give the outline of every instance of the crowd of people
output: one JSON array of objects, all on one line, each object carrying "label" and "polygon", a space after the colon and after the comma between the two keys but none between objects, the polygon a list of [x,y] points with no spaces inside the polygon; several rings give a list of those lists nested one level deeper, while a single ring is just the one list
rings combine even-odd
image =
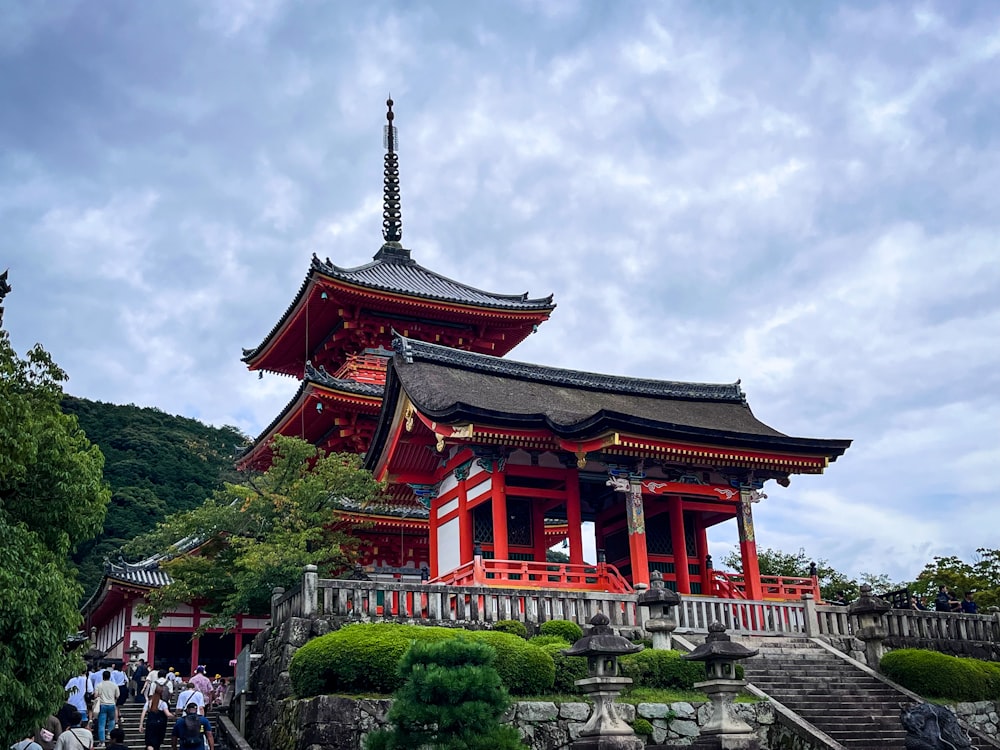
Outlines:
[{"label": "crowd of people", "polygon": [[[171,750],[214,750],[214,738],[210,721],[205,716],[207,710],[222,703],[229,682],[217,674],[213,680],[206,675],[204,666],[198,666],[193,675],[186,680],[171,667],[165,672],[149,668],[141,659],[126,672],[117,665],[93,671],[84,668],[65,683],[66,703],[32,735],[12,745],[10,750],[129,750],[121,723],[120,707],[130,698],[143,704],[138,729],[145,750],[160,750],[171,726]],[[133,742],[131,750],[138,750],[140,744]]]}]

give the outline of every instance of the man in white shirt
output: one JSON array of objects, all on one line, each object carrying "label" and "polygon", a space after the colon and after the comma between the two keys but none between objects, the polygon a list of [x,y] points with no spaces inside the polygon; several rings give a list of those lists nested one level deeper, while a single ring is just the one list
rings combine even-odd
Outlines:
[{"label": "man in white shirt", "polygon": [[103,743],[115,726],[117,718],[117,700],[119,696],[119,688],[110,678],[112,673],[108,670],[103,670],[102,679],[96,687],[94,693],[99,706],[99,711],[97,717],[97,727],[98,741]]},{"label": "man in white shirt", "polygon": [[205,701],[202,693],[195,688],[192,683],[188,682],[183,684],[183,689],[179,694],[176,703],[176,710],[178,714],[183,714],[189,703],[196,703],[198,707],[198,715],[205,715]]},{"label": "man in white shirt", "polygon": [[88,670],[84,668],[79,675],[70,678],[67,682],[64,688],[67,693],[66,701],[79,711],[83,716],[87,716],[87,707],[85,696],[90,691]]},{"label": "man in white shirt", "polygon": [[128,697],[128,691],[127,687],[128,681],[128,676],[121,669],[116,662],[111,669],[111,681],[115,683],[119,688],[119,693],[118,706],[122,705]]}]

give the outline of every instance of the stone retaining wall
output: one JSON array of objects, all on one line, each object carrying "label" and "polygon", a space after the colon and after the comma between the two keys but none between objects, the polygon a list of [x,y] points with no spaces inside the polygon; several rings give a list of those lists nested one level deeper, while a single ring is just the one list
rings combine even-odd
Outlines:
[{"label": "stone retaining wall", "polygon": [[[368,733],[387,725],[386,716],[393,702],[388,699],[355,699],[331,696],[319,696],[309,699],[284,701],[272,727],[271,739],[273,746],[314,750],[360,750]],[[577,739],[592,709],[589,703],[522,702],[515,702],[502,721],[516,726],[530,750],[557,750]],[[631,724],[639,717],[646,719],[653,727],[653,734],[646,738],[649,744],[685,745],[695,740],[709,716],[710,704],[679,702],[670,704],[641,703],[636,706],[621,703],[619,709],[623,718]],[[765,747],[805,749],[810,745],[801,742],[793,743],[791,737],[781,744],[771,744],[776,735],[783,737],[788,733],[776,726],[775,715],[769,703],[737,704],[736,713],[755,728]]]},{"label": "stone retaining wall", "polygon": [[959,703],[952,707],[955,712],[960,718],[986,735],[992,737],[1000,737],[1000,703],[988,701]]}]

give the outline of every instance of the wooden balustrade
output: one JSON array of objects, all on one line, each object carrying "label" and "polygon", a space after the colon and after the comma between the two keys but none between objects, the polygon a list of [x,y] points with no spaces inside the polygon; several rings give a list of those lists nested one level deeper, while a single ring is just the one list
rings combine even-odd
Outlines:
[{"label": "wooden balustrade", "polygon": [[606,563],[582,564],[486,559],[478,557],[472,561],[464,564],[431,582],[457,586],[502,586],[507,583],[513,588],[543,588],[616,593],[632,593],[633,589],[614,566]]},{"label": "wooden balustrade", "polygon": [[[760,580],[765,599],[798,602],[806,594],[811,594],[817,602],[820,598],[818,578],[814,577],[780,576],[761,575]],[[710,594],[726,598],[745,599],[746,588],[743,574],[717,570],[710,570]]]}]

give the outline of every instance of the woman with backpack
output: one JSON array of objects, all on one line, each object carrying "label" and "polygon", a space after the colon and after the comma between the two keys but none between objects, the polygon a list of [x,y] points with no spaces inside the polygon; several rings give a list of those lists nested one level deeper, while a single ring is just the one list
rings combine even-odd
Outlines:
[{"label": "woman with backpack", "polygon": [[169,720],[174,718],[164,697],[165,686],[157,684],[142,709],[139,722],[139,731],[144,733],[144,738],[146,750],[159,750],[164,740]]}]

